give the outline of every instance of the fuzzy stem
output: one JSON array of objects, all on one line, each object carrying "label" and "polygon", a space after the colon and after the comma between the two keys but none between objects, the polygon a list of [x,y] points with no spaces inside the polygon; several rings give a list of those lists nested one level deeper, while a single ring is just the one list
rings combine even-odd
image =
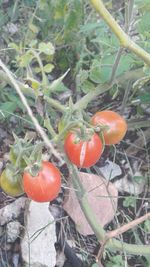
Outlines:
[{"label": "fuzzy stem", "polygon": [[54,99],[47,96],[44,96],[44,101],[45,99],[47,103],[54,108],[62,113],[64,113],[65,112],[67,107],[66,107],[63,105],[58,101]]}]

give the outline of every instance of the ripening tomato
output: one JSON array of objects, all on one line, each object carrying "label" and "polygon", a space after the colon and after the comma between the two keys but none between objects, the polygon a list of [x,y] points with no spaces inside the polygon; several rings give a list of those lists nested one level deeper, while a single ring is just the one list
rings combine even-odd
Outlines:
[{"label": "ripening tomato", "polygon": [[36,176],[30,175],[29,171],[25,171],[23,175],[23,184],[24,190],[28,197],[35,201],[40,202],[47,202],[51,201],[56,198],[60,190],[61,186],[61,175],[59,171],[52,163],[45,161],[43,161],[40,169],[37,175]]},{"label": "ripening tomato", "polygon": [[95,126],[108,126],[108,128],[103,130],[103,133],[105,144],[108,145],[118,144],[123,138],[125,136],[127,129],[127,124],[124,118],[117,113],[113,111],[108,110],[104,110],[104,111],[97,112],[92,118],[91,123]]},{"label": "ripening tomato", "polygon": [[99,159],[103,151],[103,145],[101,140],[98,135],[99,134],[94,133],[89,139],[85,140],[84,140],[78,136],[78,132],[69,132],[65,140],[64,147],[66,153],[70,161],[77,166],[81,168],[86,168],[90,167],[96,163]]},{"label": "ripening tomato", "polygon": [[13,169],[8,166],[7,166],[5,170],[4,169],[0,177],[0,184],[3,191],[10,196],[15,197],[19,196],[24,193],[22,185],[22,175],[19,175],[21,174],[15,172]]}]

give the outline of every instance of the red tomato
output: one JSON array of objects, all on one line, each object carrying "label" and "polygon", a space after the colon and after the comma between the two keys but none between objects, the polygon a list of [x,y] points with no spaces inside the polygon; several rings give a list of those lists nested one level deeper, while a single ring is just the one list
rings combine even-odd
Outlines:
[{"label": "red tomato", "polygon": [[106,146],[107,145],[111,145],[119,143],[122,140],[126,133],[127,129],[127,124],[124,118],[117,113],[113,111],[108,110],[104,110],[96,113],[95,114],[92,118],[91,123],[95,126],[108,126],[108,129],[104,130],[103,133]]},{"label": "red tomato", "polygon": [[40,202],[46,202],[51,201],[56,198],[60,190],[61,186],[61,175],[59,171],[52,163],[43,160],[41,168],[37,176],[33,176],[28,172],[24,172],[23,179],[23,184],[24,190],[28,197],[35,201]]},{"label": "red tomato", "polygon": [[102,153],[103,149],[103,145],[101,140],[98,135],[99,134],[94,133],[89,140],[81,140],[83,139],[78,140],[79,138],[78,133],[76,132],[69,132],[65,140],[64,148],[67,155],[70,161],[77,166],[81,168],[81,167],[84,168],[90,167],[96,163],[99,159]]}]

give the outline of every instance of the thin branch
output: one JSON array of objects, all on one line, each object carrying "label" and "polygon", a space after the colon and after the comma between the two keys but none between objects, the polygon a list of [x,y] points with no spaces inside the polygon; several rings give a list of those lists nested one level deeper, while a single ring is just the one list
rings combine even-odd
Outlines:
[{"label": "thin branch", "polygon": [[7,75],[15,89],[19,96],[22,102],[26,109],[29,116],[33,122],[35,127],[37,131],[40,135],[43,140],[48,148],[50,149],[52,154],[61,162],[62,162],[62,159],[59,154],[55,149],[51,143],[43,129],[40,125],[37,120],[34,116],[32,111],[26,99],[18,85],[15,80],[11,72],[10,71],[0,59],[0,65],[4,71]]},{"label": "thin branch", "polygon": [[129,222],[129,223],[126,224],[115,230],[111,231],[107,233],[107,237],[109,238],[118,237],[116,236],[120,235],[136,226],[146,220],[150,219],[150,213],[148,213],[139,218]]},{"label": "thin branch", "polygon": [[[134,0],[133,0],[126,3],[125,14],[125,32],[128,33],[129,31],[131,21],[132,17],[133,10]],[[124,48],[122,47],[120,47],[117,53],[114,64],[113,63],[112,71],[109,83],[112,84],[113,84],[114,79],[118,68],[119,66],[120,61],[124,51]]]},{"label": "thin branch", "polygon": [[113,83],[117,69],[118,69],[121,58],[124,50],[124,48],[120,47],[117,53],[114,64],[113,63],[112,71],[109,83],[112,84],[113,84]]}]

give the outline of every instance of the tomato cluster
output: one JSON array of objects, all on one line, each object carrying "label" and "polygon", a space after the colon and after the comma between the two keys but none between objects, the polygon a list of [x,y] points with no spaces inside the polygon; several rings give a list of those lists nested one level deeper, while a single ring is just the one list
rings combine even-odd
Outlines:
[{"label": "tomato cluster", "polygon": [[29,198],[35,201],[40,202],[44,202],[51,201],[56,198],[60,190],[61,186],[61,175],[58,169],[51,163],[47,161],[42,161],[37,159],[37,154],[41,155],[40,152],[40,148],[38,151],[35,149],[36,145],[31,146],[31,139],[29,140],[25,137],[27,139],[20,139],[15,135],[15,142],[11,147],[9,153],[9,163],[8,163],[0,176],[0,186],[5,193],[13,197],[17,197],[25,193],[26,193]]},{"label": "tomato cluster", "polygon": [[[74,129],[69,132],[64,134],[64,149],[67,156],[70,161],[75,165],[80,168],[87,168],[93,166],[98,161],[102,154],[105,145],[113,145],[118,143],[122,140],[126,133],[127,129],[127,124],[125,120],[117,113],[109,110],[100,111],[95,113],[91,119],[91,124],[89,128],[82,127]],[[6,168],[2,173],[0,177],[0,186],[5,192],[11,196],[15,197],[20,195],[25,192],[29,198],[35,201],[44,202],[51,201],[56,198],[60,190],[61,186],[61,175],[58,169],[51,163],[47,161],[41,162],[40,166],[36,163],[31,166],[30,171],[27,162],[26,164],[26,159],[29,155],[27,157],[19,158],[20,166],[21,169],[19,171],[16,167],[18,160],[18,154],[20,147],[15,144],[14,148],[10,150],[10,158],[11,164],[8,164]]]},{"label": "tomato cluster", "polygon": [[103,110],[105,111],[100,111],[94,114],[94,115],[91,120],[91,125],[97,128],[99,135],[95,133],[89,138],[85,140],[78,138],[77,133],[78,132],[70,132],[65,139],[64,148],[67,155],[70,161],[78,167],[83,168],[91,167],[93,165],[98,161],[103,151],[104,146],[107,145],[112,145],[117,144],[122,140],[126,133],[127,129],[127,124],[123,117],[121,116],[117,113],[113,111],[107,110]]},{"label": "tomato cluster", "polygon": [[14,170],[13,172],[7,165],[7,167],[2,173],[0,179],[0,185],[4,192],[11,196],[15,197],[19,196],[25,192],[29,198],[35,201],[40,202],[46,202],[51,201],[56,198],[60,190],[61,186],[61,175],[59,171],[52,163],[46,161],[42,161],[41,167],[36,175],[31,174],[30,171],[24,171],[23,175],[17,174],[17,172],[15,176]]}]

